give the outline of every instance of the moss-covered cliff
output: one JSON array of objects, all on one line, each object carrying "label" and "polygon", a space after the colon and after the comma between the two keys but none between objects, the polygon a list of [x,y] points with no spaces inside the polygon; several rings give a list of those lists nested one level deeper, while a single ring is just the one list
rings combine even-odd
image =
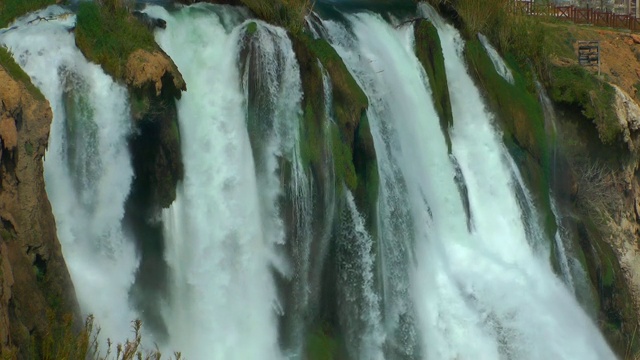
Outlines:
[{"label": "moss-covered cliff", "polygon": [[437,113],[440,119],[441,127],[445,137],[449,152],[451,152],[451,142],[449,134],[449,129],[453,123],[453,117],[450,97],[442,49],[439,36],[437,30],[434,25],[425,19],[417,19],[414,25],[415,52],[423,67],[427,75],[431,87],[434,105]]}]

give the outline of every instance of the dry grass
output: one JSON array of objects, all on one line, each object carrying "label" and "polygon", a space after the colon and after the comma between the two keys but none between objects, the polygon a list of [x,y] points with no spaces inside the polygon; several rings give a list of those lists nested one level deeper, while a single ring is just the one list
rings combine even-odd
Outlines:
[{"label": "dry grass", "polygon": [[617,179],[613,171],[600,161],[579,161],[575,166],[575,172],[578,188],[576,195],[576,202],[581,212],[586,215],[596,223],[600,229],[604,229],[608,228],[608,223],[613,220],[616,212],[622,207],[623,199]]}]

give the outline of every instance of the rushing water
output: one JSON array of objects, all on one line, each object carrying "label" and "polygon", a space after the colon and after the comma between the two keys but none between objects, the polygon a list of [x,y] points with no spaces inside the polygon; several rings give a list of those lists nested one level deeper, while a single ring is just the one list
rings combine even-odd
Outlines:
[{"label": "rushing water", "polygon": [[[129,192],[133,174],[126,137],[131,133],[131,122],[126,88],[116,83],[96,65],[88,62],[75,45],[74,36],[68,30],[76,19],[60,7],[52,7],[22,19],[14,24],[15,28],[0,35],[0,41],[10,49],[18,62],[49,101],[54,114],[48,148],[44,162],[46,187],[56,221],[58,235],[83,313],[95,315],[99,320],[103,335],[122,342],[127,336],[131,321],[139,316],[130,307],[128,297],[138,263],[133,243],[123,229],[124,204]],[[60,20],[28,22],[37,16],[46,17],[57,16]]]},{"label": "rushing water", "polygon": [[[309,333],[316,333],[318,316],[331,301],[336,308],[329,311],[341,352],[351,359],[614,359],[614,355],[575,298],[587,278],[572,254],[558,210],[553,206],[559,228],[554,240],[545,235],[539,210],[467,70],[462,53],[464,42],[458,32],[427,5],[420,5],[418,14],[432,20],[441,38],[454,118],[453,126],[444,134],[432,101],[431,89],[423,67],[415,55],[412,22],[395,26],[373,12],[352,12],[334,20],[309,18],[314,37],[329,40],[369,99],[367,114],[376,151],[380,185],[372,219],[366,218],[354,195],[336,180],[331,132],[335,129],[330,73],[320,65],[324,100],[322,161],[315,173],[308,169],[301,153],[302,73],[286,31],[252,19],[246,10],[229,6],[200,4],[168,11],[160,6],[149,6],[147,13],[167,20],[167,29],[156,31],[157,42],[176,63],[190,88],[177,102],[185,176],[178,186],[176,201],[162,213],[166,243],[165,256],[169,269],[168,299],[162,299],[162,316],[168,331],[167,343],[157,344],[163,349],[179,349],[188,359],[307,359]],[[130,306],[130,292],[138,262],[135,246],[121,226],[133,174],[126,140],[132,129],[126,89],[83,58],[67,29],[73,25],[73,16],[29,24],[30,17],[63,14],[58,6],[19,21],[0,38],[51,103],[54,117],[44,174],[65,256],[83,312],[95,314],[106,336],[119,340],[128,333],[131,320],[139,316]],[[493,47],[480,37],[499,74],[512,82],[513,75]],[[551,241],[556,243],[562,279],[554,274],[549,259]],[[451,136],[451,154],[445,136]]]},{"label": "rushing water", "polygon": [[514,84],[514,78],[510,68],[507,65],[498,52],[489,41],[483,34],[478,34],[478,37],[490,58],[497,72],[501,76],[511,84]]}]

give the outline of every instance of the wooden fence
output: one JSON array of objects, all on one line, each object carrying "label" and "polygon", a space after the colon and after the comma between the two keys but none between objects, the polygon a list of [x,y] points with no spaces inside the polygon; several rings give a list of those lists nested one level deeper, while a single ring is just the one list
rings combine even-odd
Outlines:
[{"label": "wooden fence", "polygon": [[573,6],[559,6],[548,4],[539,4],[532,1],[524,0],[516,0],[512,2],[513,11],[520,14],[536,16],[546,16],[571,21],[578,24],[590,24],[602,27],[621,28],[628,29],[632,31],[640,31],[640,18],[626,14],[616,14],[609,12],[586,8],[580,8]]}]

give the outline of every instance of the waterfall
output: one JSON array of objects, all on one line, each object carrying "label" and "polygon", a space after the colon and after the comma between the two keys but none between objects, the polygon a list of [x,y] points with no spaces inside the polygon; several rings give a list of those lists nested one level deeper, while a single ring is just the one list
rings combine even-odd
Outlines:
[{"label": "waterfall", "polygon": [[[323,21],[332,42],[368,96],[370,104],[368,114],[375,145],[381,182],[378,207],[379,245],[381,262],[384,328],[388,337],[384,346],[389,356],[416,357],[420,352],[413,301],[410,295],[410,278],[409,269],[415,256],[412,252],[414,239],[437,236],[434,231],[466,232],[466,218],[454,179],[455,169],[449,159],[447,147],[432,103],[424,100],[432,97],[426,82],[426,74],[413,54],[413,30],[407,27],[395,29],[378,16],[367,14],[360,14],[347,17],[354,35],[350,34],[345,26],[333,21]],[[455,219],[462,219],[465,224],[464,229],[456,227]],[[433,228],[436,217],[444,229]],[[439,193],[448,195],[440,198],[430,196]],[[424,141],[425,134],[429,134],[429,141]],[[449,197],[455,195],[457,202]]]},{"label": "waterfall", "polygon": [[[128,293],[133,283],[138,261],[133,242],[123,230],[124,204],[129,192],[133,174],[126,138],[132,130],[126,89],[104,73],[98,65],[89,63],[75,46],[74,35],[67,30],[75,24],[75,16],[69,15],[60,7],[54,6],[25,17],[16,22],[13,29],[0,35],[0,42],[8,47],[16,60],[49,101],[53,114],[48,150],[44,161],[46,189],[53,208],[59,238],[83,314],[94,314],[100,325],[102,338],[110,338],[114,341],[124,341],[129,334],[130,322],[139,316],[130,308]],[[39,17],[58,17],[54,20],[28,22]]]},{"label": "waterfall", "polygon": [[[452,279],[457,283],[459,294],[466,297],[467,309],[476,313],[475,325],[486,335],[476,343],[463,349],[447,348],[434,350],[445,353],[470,351],[473,358],[484,357],[493,358],[496,353],[511,358],[601,359],[614,357],[595,325],[581,309],[572,295],[553,273],[547,259],[536,256],[527,242],[516,199],[508,182],[512,175],[504,162],[505,152],[478,90],[474,85],[464,64],[462,53],[463,42],[457,30],[443,21],[433,8],[423,4],[420,11],[437,26],[442,43],[454,115],[454,126],[452,130],[453,151],[468,181],[470,200],[477,231],[471,234],[471,246],[448,252],[456,266]],[[442,312],[430,310],[430,320],[440,324]],[[454,250],[456,241],[446,241],[446,246]]]},{"label": "waterfall", "polygon": [[487,38],[482,34],[478,34],[478,38],[485,49],[495,68],[499,75],[501,76],[512,85],[514,84],[514,80],[513,75],[510,69],[502,58],[498,52],[491,44]]},{"label": "waterfall", "polygon": [[[576,300],[589,290],[587,277],[580,265],[558,201],[550,200],[559,230],[551,240],[545,232],[544,219],[518,167],[502,142],[502,134],[466,67],[463,54],[465,43],[459,32],[427,4],[419,4],[419,14],[436,25],[442,46],[454,120],[450,129],[441,129],[427,74],[416,56],[413,22],[389,23],[383,16],[369,12],[331,12],[336,18],[307,17],[311,38],[330,42],[368,98],[367,117],[376,153],[379,181],[377,203],[363,210],[359,190],[352,192],[338,181],[332,151],[338,126],[334,118],[333,68],[320,66],[325,110],[318,122],[324,141],[313,169],[303,157],[303,75],[293,45],[287,31],[252,18],[247,9],[224,5],[200,4],[170,8],[149,5],[144,12],[167,21],[167,28],[155,31],[158,44],[175,61],[189,88],[176,103],[185,174],[172,205],[161,213],[168,270],[167,298],[158,300],[168,336],[159,348],[180,350],[187,359],[311,359],[309,337],[327,323],[339,347],[336,357],[369,360],[468,359],[615,359],[598,329]],[[0,32],[0,39],[50,102],[54,116],[45,164],[45,179],[62,247],[84,314],[94,313],[105,336],[120,342],[129,334],[130,321],[141,316],[130,306],[130,293],[140,258],[122,224],[133,175],[127,140],[133,130],[127,90],[82,56],[70,31],[76,19],[56,5],[17,21],[11,29]],[[513,84],[513,73],[483,35],[479,37],[499,74]],[[550,263],[551,243],[556,246],[562,279],[555,274]],[[28,23],[39,15],[53,20]]]},{"label": "waterfall", "polygon": [[[454,127],[450,130],[454,154],[466,181],[474,227],[468,232],[462,202],[454,182],[455,168],[447,155],[445,142],[432,106],[423,100],[430,97],[430,90],[412,50],[413,41],[411,29],[394,29],[378,16],[369,14],[347,15],[348,28],[332,21],[324,21],[329,38],[369,97],[371,106],[369,115],[382,179],[391,178],[388,174],[396,174],[395,185],[404,183],[404,191],[397,200],[381,189],[380,206],[393,201],[409,209],[411,232],[408,237],[414,239],[415,265],[410,271],[412,297],[414,301],[422,351],[427,358],[532,358],[614,358],[596,327],[581,309],[572,295],[553,273],[547,259],[534,246],[527,235],[526,218],[517,194],[518,176],[510,164],[509,157],[479,92],[468,73],[462,55],[463,42],[456,29],[445,23],[433,9],[423,6],[420,11],[436,25],[442,42],[454,116]],[[382,228],[399,218],[389,218],[381,211]],[[385,233],[379,241],[383,243],[390,241]]]},{"label": "waterfall", "polygon": [[[300,104],[301,92],[300,77],[291,46],[284,30],[262,23],[254,24],[256,31],[249,31],[243,11],[223,6],[195,5],[170,14],[160,7],[149,8],[148,13],[167,19],[167,30],[158,32],[157,41],[178,65],[189,85],[189,90],[178,103],[186,179],[179,186],[176,201],[164,215],[168,242],[166,255],[171,271],[171,299],[166,315],[173,348],[183,349],[188,358],[253,359],[280,359],[276,316],[285,310],[276,294],[272,268],[286,278],[305,276],[308,271],[310,239],[308,221],[311,197],[309,193],[310,184],[299,158],[298,123],[301,113]],[[290,198],[297,217],[290,225],[294,228],[293,244],[296,264],[288,262],[284,254],[286,231],[281,213],[282,198]],[[303,308],[308,300],[306,279],[294,280],[294,296]],[[291,181],[286,189],[281,182],[285,163],[290,165]],[[244,73],[237,62],[245,56]]]}]

